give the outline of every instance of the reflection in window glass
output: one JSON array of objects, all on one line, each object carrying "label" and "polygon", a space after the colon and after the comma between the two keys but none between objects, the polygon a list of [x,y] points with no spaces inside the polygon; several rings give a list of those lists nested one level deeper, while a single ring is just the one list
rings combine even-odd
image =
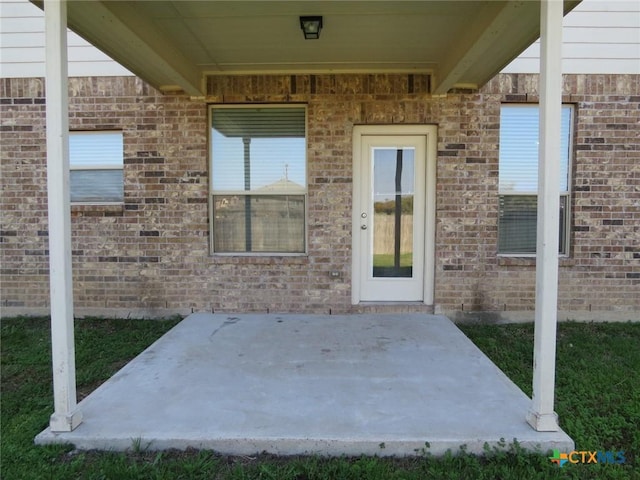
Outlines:
[{"label": "reflection in window glass", "polygon": [[373,202],[374,208],[373,231],[373,277],[411,277],[413,268],[413,215],[415,152],[413,148],[383,148],[375,147],[373,151]]},{"label": "reflection in window glass", "polygon": [[306,142],[305,133],[305,109],[301,107],[213,108],[212,112],[211,146],[212,150],[212,176],[211,180],[214,209],[212,232],[214,253],[305,253]]}]

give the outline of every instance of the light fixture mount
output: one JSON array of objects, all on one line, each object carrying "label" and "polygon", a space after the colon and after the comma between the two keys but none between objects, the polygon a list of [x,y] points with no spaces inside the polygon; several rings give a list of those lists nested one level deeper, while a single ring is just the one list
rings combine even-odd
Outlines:
[{"label": "light fixture mount", "polygon": [[300,16],[300,26],[303,31],[305,39],[319,39],[320,32],[323,26],[323,16]]}]

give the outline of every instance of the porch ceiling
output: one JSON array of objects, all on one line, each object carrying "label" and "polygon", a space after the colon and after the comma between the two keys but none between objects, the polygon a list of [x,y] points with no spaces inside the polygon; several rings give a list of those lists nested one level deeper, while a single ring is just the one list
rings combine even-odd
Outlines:
[{"label": "porch ceiling", "polygon": [[[476,88],[484,84],[539,37],[540,2],[523,0],[457,1],[188,1],[72,1],[68,2],[68,24],[70,28],[147,82],[161,90],[180,88],[192,96],[204,95],[205,75],[218,74],[363,72],[427,72],[431,74],[433,93],[445,93],[455,87]],[[304,40],[298,21],[301,15],[323,15],[324,25],[319,40]],[[581,0],[564,0],[565,13],[577,5]],[[31,0],[42,8],[42,0]]]}]

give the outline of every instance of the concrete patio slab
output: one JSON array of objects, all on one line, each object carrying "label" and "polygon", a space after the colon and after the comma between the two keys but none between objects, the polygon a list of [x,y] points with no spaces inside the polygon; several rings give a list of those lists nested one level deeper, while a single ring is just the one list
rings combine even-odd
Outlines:
[{"label": "concrete patio slab", "polygon": [[197,313],[186,318],[80,403],[84,421],[74,432],[54,433],[47,429],[36,437],[37,444],[70,443],[81,449],[125,450],[135,445],[151,449],[187,448],[210,449],[226,454],[253,454],[264,451],[280,455],[305,454],[338,455],[412,455],[422,452],[427,441],[434,456],[466,445],[468,452],[482,453],[485,442],[493,446],[516,439],[525,448],[546,451],[553,449],[572,451],[574,443],[564,432],[535,432],[524,420],[530,401],[447,317],[421,314],[341,315],[246,314],[242,315]]}]

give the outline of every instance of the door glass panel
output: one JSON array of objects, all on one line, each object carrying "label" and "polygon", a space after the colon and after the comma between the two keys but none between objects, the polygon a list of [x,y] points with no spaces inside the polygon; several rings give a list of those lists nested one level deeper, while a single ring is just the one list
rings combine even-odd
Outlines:
[{"label": "door glass panel", "polygon": [[373,243],[371,264],[373,277],[413,277],[413,228],[415,169],[415,148],[388,148],[374,147],[372,151],[373,185]]}]

